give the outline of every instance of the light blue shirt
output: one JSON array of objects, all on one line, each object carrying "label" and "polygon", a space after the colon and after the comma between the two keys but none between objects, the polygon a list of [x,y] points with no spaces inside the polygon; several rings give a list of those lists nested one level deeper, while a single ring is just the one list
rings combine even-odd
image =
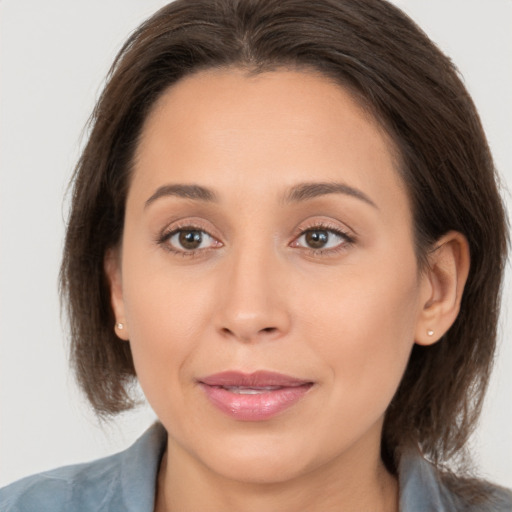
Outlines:
[{"label": "light blue shirt", "polygon": [[[123,452],[89,463],[64,467],[22,479],[0,490],[0,512],[153,512],[158,468],[166,445],[167,434],[162,425],[158,423],[150,428],[136,443]],[[462,502],[441,483],[433,466],[416,453],[402,457],[399,472],[400,496],[400,512],[512,512],[512,492],[498,487],[493,488],[493,504],[470,507]]]}]

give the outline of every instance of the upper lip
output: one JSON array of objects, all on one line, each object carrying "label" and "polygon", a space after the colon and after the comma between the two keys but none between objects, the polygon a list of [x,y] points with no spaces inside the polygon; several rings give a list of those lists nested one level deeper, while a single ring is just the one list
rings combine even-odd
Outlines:
[{"label": "upper lip", "polygon": [[313,383],[310,381],[274,372],[261,370],[250,373],[246,373],[238,371],[226,371],[210,375],[199,379],[200,382],[209,386],[214,386],[251,387],[253,388],[275,386],[284,387],[294,387]]}]

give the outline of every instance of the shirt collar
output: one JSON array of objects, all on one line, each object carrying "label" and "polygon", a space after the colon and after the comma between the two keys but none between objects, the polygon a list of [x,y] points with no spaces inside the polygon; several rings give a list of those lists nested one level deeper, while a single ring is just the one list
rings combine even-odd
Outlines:
[{"label": "shirt collar", "polygon": [[120,485],[124,503],[124,510],[128,512],[153,511],[160,462],[166,447],[167,439],[167,433],[162,424],[156,423],[141,436],[132,447],[121,454],[120,467]]},{"label": "shirt collar", "polygon": [[439,479],[438,474],[434,466],[425,459],[421,454],[418,449],[410,448],[401,455],[399,466],[400,512],[417,512],[421,511],[430,512],[452,512],[456,509],[451,496]]},{"label": "shirt collar", "polygon": [[[142,510],[153,511],[160,462],[166,447],[167,433],[163,425],[157,422],[129,449],[121,453],[119,483],[125,507],[128,512],[138,512]],[[435,469],[421,454],[417,449],[411,448],[402,454],[399,466],[400,512],[450,512],[454,510],[452,500],[438,477]]]}]

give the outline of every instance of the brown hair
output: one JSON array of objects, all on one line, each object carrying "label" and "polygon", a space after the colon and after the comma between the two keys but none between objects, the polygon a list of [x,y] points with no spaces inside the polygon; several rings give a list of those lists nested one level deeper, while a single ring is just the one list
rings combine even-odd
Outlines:
[{"label": "brown hair", "polygon": [[139,27],[120,50],[91,119],[91,134],[75,171],[72,204],[61,272],[61,290],[70,317],[72,361],[80,384],[97,412],[105,416],[133,406],[128,387],[135,375],[129,344],[120,342],[113,331],[114,321],[103,264],[106,251],[121,241],[125,203],[131,170],[131,163],[144,120],[160,95],[177,80],[201,69],[234,66],[256,73],[281,67],[310,68],[320,72],[355,92],[364,106],[370,110],[394,140],[401,159],[400,172],[407,187],[415,220],[416,246],[420,269],[433,242],[451,229],[465,234],[470,244],[471,266],[458,319],[439,343],[428,347],[415,346],[405,373],[386,415],[382,442],[384,459],[392,466],[404,441],[414,441],[438,466],[461,451],[478,418],[494,355],[501,283],[507,245],[506,223],[491,156],[478,114],[452,63],[405,14],[384,0],[178,0],[166,6]]}]

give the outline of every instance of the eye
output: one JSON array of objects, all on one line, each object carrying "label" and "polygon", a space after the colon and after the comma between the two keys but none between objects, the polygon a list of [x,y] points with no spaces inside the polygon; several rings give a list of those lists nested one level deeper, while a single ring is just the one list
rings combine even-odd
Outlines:
[{"label": "eye", "polygon": [[185,227],[183,228],[176,229],[164,235],[160,242],[167,245],[168,248],[174,252],[183,253],[191,253],[197,251],[221,246],[222,244],[205,231],[203,230],[192,227]]},{"label": "eye", "polygon": [[335,250],[353,242],[352,238],[341,231],[330,228],[319,227],[305,230],[295,241],[293,244],[294,247],[301,247],[318,251]]}]

